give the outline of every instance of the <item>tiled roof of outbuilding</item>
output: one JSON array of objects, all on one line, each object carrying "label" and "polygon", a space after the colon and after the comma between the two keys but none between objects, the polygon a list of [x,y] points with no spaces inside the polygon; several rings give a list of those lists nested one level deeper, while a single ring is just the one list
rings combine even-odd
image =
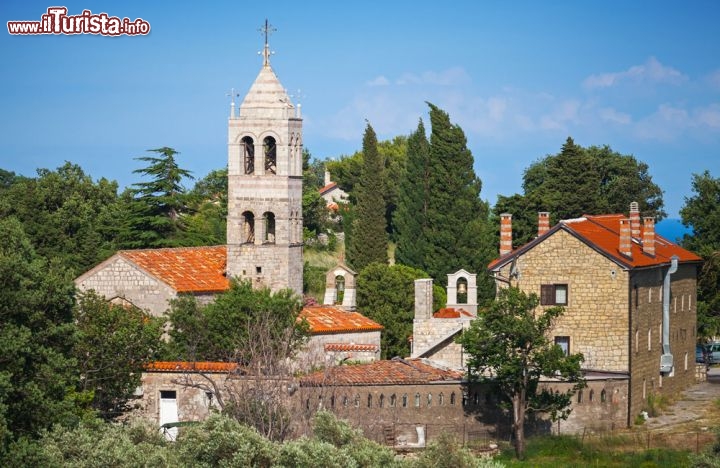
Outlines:
[{"label": "tiled roof of outbuilding", "polygon": [[328,343],[324,345],[324,351],[337,352],[375,352],[379,350],[379,346],[375,344],[355,343]]},{"label": "tiled roof of outbuilding", "polygon": [[631,244],[632,257],[626,257],[619,252],[619,238],[620,220],[628,217],[622,214],[613,214],[609,215],[586,215],[580,218],[561,221],[549,231],[510,253],[491,262],[488,267],[491,270],[499,268],[511,261],[515,257],[524,253],[561,229],[576,237],[595,250],[621,265],[627,268],[639,268],[663,265],[669,264],[673,255],[678,257],[680,263],[687,262],[698,262],[703,261],[700,257],[655,233],[655,255],[651,256],[643,253],[642,238],[633,238]]},{"label": "tiled roof of outbuilding", "polygon": [[365,364],[336,366],[322,371],[318,371],[300,379],[302,384],[306,386],[347,385],[392,385],[415,384],[425,384],[433,382],[458,381],[462,379],[464,373],[435,366],[423,359],[405,359],[395,358],[391,360],[383,360]]},{"label": "tiled roof of outbuilding", "polygon": [[144,369],[148,372],[198,372],[217,373],[232,372],[238,369],[237,363],[202,361],[198,362],[182,361],[156,361],[147,364]]},{"label": "tiled roof of outbuilding", "polygon": [[347,311],[331,306],[306,306],[302,311],[300,316],[307,320],[310,327],[311,333],[316,334],[365,331],[378,331],[384,329],[381,325],[357,312]]},{"label": "tiled roof of outbuilding", "polygon": [[433,314],[433,318],[439,318],[443,319],[448,318],[475,317],[471,313],[462,309],[448,308],[444,308],[437,311]]},{"label": "tiled roof of outbuilding", "polygon": [[166,283],[178,292],[183,293],[221,292],[229,289],[229,282],[225,275],[227,253],[226,246],[211,246],[205,247],[169,248],[151,249],[123,250],[118,253],[160,280]]}]

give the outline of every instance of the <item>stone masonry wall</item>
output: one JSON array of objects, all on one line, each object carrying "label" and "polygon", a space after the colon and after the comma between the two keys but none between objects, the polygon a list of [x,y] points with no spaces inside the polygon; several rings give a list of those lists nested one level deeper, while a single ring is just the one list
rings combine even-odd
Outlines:
[{"label": "stone masonry wall", "polygon": [[[527,293],[536,293],[540,298],[541,284],[568,284],[568,303],[563,316],[558,319],[550,336],[570,336],[570,353],[582,352],[585,358],[584,368],[623,372],[629,372],[628,301],[628,273],[619,266],[563,230],[559,230],[518,258],[516,265],[519,277],[512,282]],[[509,265],[501,272],[504,277],[509,277]]]},{"label": "stone masonry wall", "polygon": [[631,357],[630,417],[633,418],[648,406],[648,396],[656,394],[673,396],[695,382],[696,306],[696,265],[680,265],[677,272],[671,276],[670,305],[670,351],[673,356],[674,368],[672,373],[664,375],[660,373],[660,358],[662,351],[663,279],[668,267],[653,269],[635,272],[631,277]]},{"label": "stone masonry wall", "polygon": [[[312,335],[307,344],[298,356],[296,360],[302,368],[308,368],[328,365],[329,364],[338,364],[340,360],[347,359],[351,361],[368,362],[374,361],[380,359],[381,344],[381,331],[370,331],[366,332],[325,334]],[[336,352],[327,353],[324,349],[325,345],[330,343],[353,344],[369,344],[377,346],[377,351],[357,352],[358,351]]]},{"label": "stone masonry wall", "polygon": [[82,291],[94,290],[99,294],[110,300],[116,297],[120,297],[156,316],[162,315],[168,309],[168,301],[176,296],[175,291],[167,285],[148,275],[117,254],[109,259],[75,280],[77,288]]},{"label": "stone masonry wall", "polygon": [[429,348],[450,335],[460,327],[465,328],[469,327],[472,317],[454,319],[450,318],[415,318],[413,322],[413,334],[412,357],[418,357],[422,355],[427,358],[446,366],[457,369],[465,369],[462,346],[454,342],[454,338],[450,338],[447,342],[430,354],[424,354]]}]

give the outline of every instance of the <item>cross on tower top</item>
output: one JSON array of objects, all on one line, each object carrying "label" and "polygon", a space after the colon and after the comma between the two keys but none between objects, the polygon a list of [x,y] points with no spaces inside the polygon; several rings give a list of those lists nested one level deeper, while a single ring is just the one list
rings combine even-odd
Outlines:
[{"label": "cross on tower top", "polygon": [[263,66],[269,66],[269,58],[271,54],[269,47],[268,39],[271,34],[278,30],[269,23],[267,18],[263,27],[259,28],[259,31],[264,34],[265,38],[264,48],[263,55],[264,63],[263,61]]}]

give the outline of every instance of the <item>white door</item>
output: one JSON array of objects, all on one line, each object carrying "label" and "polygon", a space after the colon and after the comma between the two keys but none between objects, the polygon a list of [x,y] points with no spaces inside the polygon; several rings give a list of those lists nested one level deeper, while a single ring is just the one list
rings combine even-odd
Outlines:
[{"label": "white door", "polygon": [[167,428],[168,429],[162,428],[162,424],[178,422],[179,418],[178,413],[177,400],[175,391],[160,391],[160,409],[159,422],[161,429],[167,440],[175,441],[179,429],[177,427]]}]

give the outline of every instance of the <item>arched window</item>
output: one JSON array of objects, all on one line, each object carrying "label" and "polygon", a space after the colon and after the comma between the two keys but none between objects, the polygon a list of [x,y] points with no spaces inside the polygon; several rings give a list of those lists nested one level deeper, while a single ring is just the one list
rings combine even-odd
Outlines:
[{"label": "arched window", "polygon": [[355,407],[359,407],[360,405],[360,395],[358,394],[356,394],[354,401],[354,405]]},{"label": "arched window", "polygon": [[605,403],[607,400],[607,394],[605,389],[603,389],[600,395],[601,403]]},{"label": "arched window", "polygon": [[456,397],[455,392],[452,392],[450,396],[450,405],[455,405],[456,401]]},{"label": "arched window", "polygon": [[349,400],[347,395],[344,395],[342,401],[343,407],[347,407],[349,403]]},{"label": "arched window", "polygon": [[402,407],[407,407],[408,405],[408,396],[407,394],[403,394],[402,399]]},{"label": "arched window", "polygon": [[265,230],[263,242],[268,243],[275,244],[275,225],[276,227],[275,219],[275,215],[270,212],[265,212],[263,215],[265,226]]},{"label": "arched window", "polygon": [[335,408],[335,396],[333,396],[335,395],[331,396],[330,401],[330,406],[331,408]]},{"label": "arched window", "polygon": [[467,304],[467,278],[459,278],[456,283],[457,293],[457,304]]},{"label": "arched window", "polygon": [[255,225],[254,216],[252,212],[247,211],[242,213],[243,220],[242,229],[242,239],[243,243],[254,243],[255,235]]},{"label": "arched window", "polygon": [[372,394],[368,394],[367,399],[367,407],[370,408],[372,407]]},{"label": "arched window", "polygon": [[272,174],[277,174],[277,151],[276,142],[273,137],[268,136],[264,139],[263,143],[265,166],[265,172]]},{"label": "arched window", "polygon": [[384,398],[385,400],[384,394],[381,394],[379,398],[379,407],[382,408],[384,407]]},{"label": "arched window", "polygon": [[420,405],[420,393],[416,393],[415,396],[415,402],[414,406],[417,407],[421,406]]},{"label": "arched window", "polygon": [[342,304],[344,296],[345,284],[345,276],[339,275],[335,277],[336,300],[336,304]]},{"label": "arched window", "polygon": [[395,407],[396,405],[396,395],[394,394],[393,393],[390,397],[390,404],[389,402],[390,407]]},{"label": "arched window", "polygon": [[440,395],[439,393],[438,402],[441,407],[444,403],[444,395],[441,391]]},{"label": "arched window", "polygon": [[589,401],[591,404],[594,400],[594,391],[592,388],[589,393]]},{"label": "arched window", "polygon": [[427,395],[427,406],[430,407],[432,403],[432,395],[433,394],[429,393]]},{"label": "arched window", "polygon": [[583,390],[579,390],[577,396],[577,403],[579,404],[583,402]]},{"label": "arched window", "polygon": [[254,174],[254,143],[251,137],[247,136],[242,138],[241,143],[244,171],[245,174]]}]

